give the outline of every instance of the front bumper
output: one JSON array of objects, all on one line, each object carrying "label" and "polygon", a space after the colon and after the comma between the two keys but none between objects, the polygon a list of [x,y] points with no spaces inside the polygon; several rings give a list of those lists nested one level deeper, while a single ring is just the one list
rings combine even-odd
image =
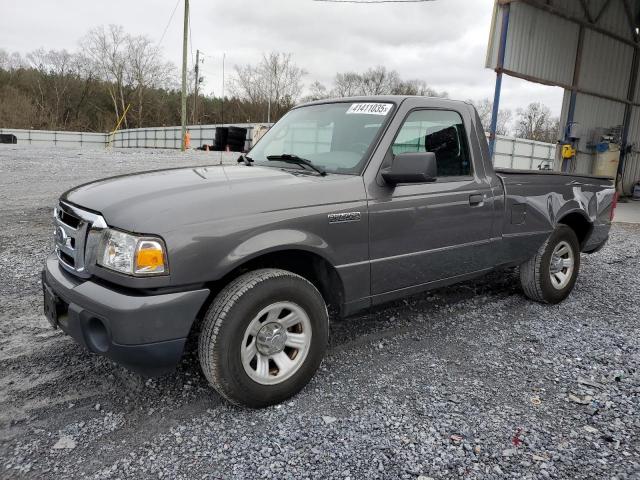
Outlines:
[{"label": "front bumper", "polygon": [[156,295],[138,295],[120,292],[91,281],[80,279],[69,274],[60,267],[56,255],[48,256],[41,280],[60,300],[58,319],[58,326],[80,344],[92,352],[104,355],[132,370],[147,376],[159,375],[174,369],[181,357],[188,334],[196,317],[211,292],[205,289]]}]

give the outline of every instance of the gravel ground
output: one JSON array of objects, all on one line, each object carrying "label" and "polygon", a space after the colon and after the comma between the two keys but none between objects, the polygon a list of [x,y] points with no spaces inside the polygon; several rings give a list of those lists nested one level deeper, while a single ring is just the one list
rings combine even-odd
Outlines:
[{"label": "gravel ground", "polygon": [[140,378],[103,358],[88,354],[62,333],[51,330],[41,313],[40,268],[51,247],[51,210],[59,193],[74,185],[111,174],[170,166],[212,163],[213,154],[199,152],[50,150],[0,145],[0,298],[0,478],[338,478],[342,479],[511,478],[640,478],[640,226],[617,224],[610,241],[600,253],[583,257],[582,271],[573,294],[560,306],[545,306],[524,299],[512,271],[400,301],[366,315],[332,323],[329,353],[316,377],[300,394],[285,404],[258,411],[241,410],[225,403],[207,386],[192,350],[186,354],[176,373],[152,380]]}]

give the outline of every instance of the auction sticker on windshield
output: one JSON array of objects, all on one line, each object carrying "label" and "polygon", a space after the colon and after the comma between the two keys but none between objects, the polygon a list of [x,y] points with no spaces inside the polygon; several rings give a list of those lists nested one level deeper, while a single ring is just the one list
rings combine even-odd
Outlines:
[{"label": "auction sticker on windshield", "polygon": [[392,108],[393,104],[383,103],[353,103],[346,113],[349,114],[362,114],[383,115],[387,115]]}]

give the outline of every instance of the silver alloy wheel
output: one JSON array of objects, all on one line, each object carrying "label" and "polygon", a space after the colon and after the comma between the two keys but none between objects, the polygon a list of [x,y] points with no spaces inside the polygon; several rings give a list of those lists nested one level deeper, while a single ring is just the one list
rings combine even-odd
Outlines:
[{"label": "silver alloy wheel", "polygon": [[243,367],[250,378],[258,383],[266,385],[272,385],[280,383],[286,380],[296,373],[304,362],[310,348],[312,332],[311,322],[306,312],[299,306],[294,303],[286,301],[274,303],[262,309],[249,324],[244,334],[241,352]]},{"label": "silver alloy wheel", "polygon": [[549,271],[551,283],[555,289],[562,290],[567,286],[572,277],[574,269],[574,253],[569,243],[565,241],[561,241],[556,246],[551,256],[550,266]]}]

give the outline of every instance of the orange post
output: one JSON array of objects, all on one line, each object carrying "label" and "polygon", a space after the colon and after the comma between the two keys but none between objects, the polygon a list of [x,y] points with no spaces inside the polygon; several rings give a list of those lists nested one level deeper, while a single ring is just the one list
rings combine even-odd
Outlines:
[{"label": "orange post", "polygon": [[188,130],[185,134],[185,150],[190,148],[190,142],[191,136],[189,131]]}]

